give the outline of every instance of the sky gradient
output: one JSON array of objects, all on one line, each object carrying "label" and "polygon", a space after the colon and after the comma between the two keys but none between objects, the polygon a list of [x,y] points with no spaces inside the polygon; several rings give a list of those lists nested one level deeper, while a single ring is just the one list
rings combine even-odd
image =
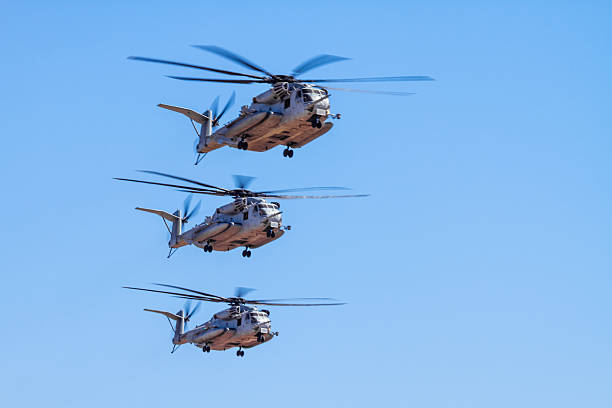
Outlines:
[{"label": "sky gradient", "polygon": [[[4,406],[93,407],[200,405],[335,407],[409,406],[416,407],[610,407],[612,403],[612,297],[611,81],[610,2],[420,2],[181,2],[97,2],[29,2],[4,3],[0,21],[2,97],[0,127],[3,143],[3,272],[0,390]],[[265,154],[221,148],[193,167],[193,129],[183,116],[155,107],[160,102],[204,111],[218,94],[224,101],[236,89],[238,102],[225,117],[229,119],[265,86],[183,83],[163,76],[195,74],[190,70],[126,60],[132,54],[236,70],[239,66],[194,48],[193,44],[215,44],[237,52],[274,72],[286,73],[311,56],[326,53],[353,58],[312,71],[326,77],[402,75],[431,75],[435,83],[362,84],[359,88],[416,92],[410,98],[332,92],[331,110],[342,115],[331,132],[285,159],[280,148]],[[351,200],[299,200],[282,202],[284,222],[294,228],[281,239],[242,258],[239,251],[209,254],[189,246],[167,260],[166,231],[158,217],[132,210],[137,205],[172,211],[183,203],[184,193],[115,181],[111,177],[135,177],[135,169],[158,170],[231,187],[233,173],[257,176],[253,189],[275,189],[316,185],[345,185],[371,197]],[[159,281],[230,296],[235,286],[253,287],[257,297],[336,297],[349,303],[338,308],[273,308],[270,319],[279,337],[236,358],[234,351],[205,353],[185,345],[171,356],[171,331],[163,318],[142,312],[143,306],[176,312],[183,305],[174,298],[122,290],[121,285],[143,285]],[[228,200],[205,196],[198,219]],[[204,322],[220,308],[205,303],[193,319]]]}]

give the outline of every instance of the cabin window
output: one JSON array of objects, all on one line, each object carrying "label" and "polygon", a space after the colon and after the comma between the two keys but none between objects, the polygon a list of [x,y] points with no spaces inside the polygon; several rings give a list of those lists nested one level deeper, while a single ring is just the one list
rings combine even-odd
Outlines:
[{"label": "cabin window", "polygon": [[301,90],[298,90],[297,93],[297,97],[300,98],[301,98],[302,94]]},{"label": "cabin window", "polygon": [[248,209],[247,211],[243,213],[243,220],[248,220]]},{"label": "cabin window", "polygon": [[242,318],[238,318],[237,321],[237,326],[241,326],[242,320]]},{"label": "cabin window", "polygon": [[286,109],[290,107],[290,98],[286,98],[288,99],[285,99],[284,104],[284,108]]}]

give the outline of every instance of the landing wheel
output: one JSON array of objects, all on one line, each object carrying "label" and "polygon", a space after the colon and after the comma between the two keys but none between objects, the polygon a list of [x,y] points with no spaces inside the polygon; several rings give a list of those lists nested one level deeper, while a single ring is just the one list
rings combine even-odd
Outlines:
[{"label": "landing wheel", "polygon": [[322,127],[322,123],[321,121],[317,121],[316,126],[317,128],[321,129]]},{"label": "landing wheel", "polygon": [[288,150],[288,154],[287,152],[289,158],[292,158],[294,153],[294,151],[292,150]]},{"label": "landing wheel", "polygon": [[288,155],[288,149],[284,149],[283,152],[283,157],[287,157]]},{"label": "landing wheel", "polygon": [[248,256],[245,254],[247,254],[247,250],[243,250],[242,252],[242,256],[244,257]]},{"label": "landing wheel", "polygon": [[244,355],[244,351],[240,350],[239,349],[236,353],[237,356],[239,357],[243,357]]},{"label": "landing wheel", "polygon": [[250,258],[251,256],[251,251],[250,250],[246,252],[246,257]]},{"label": "landing wheel", "polygon": [[263,343],[265,341],[264,336],[260,334],[259,336],[258,334],[257,340],[259,343]]},{"label": "landing wheel", "polygon": [[204,251],[206,252],[208,252],[212,253],[213,249],[211,245],[208,244],[204,246]]}]

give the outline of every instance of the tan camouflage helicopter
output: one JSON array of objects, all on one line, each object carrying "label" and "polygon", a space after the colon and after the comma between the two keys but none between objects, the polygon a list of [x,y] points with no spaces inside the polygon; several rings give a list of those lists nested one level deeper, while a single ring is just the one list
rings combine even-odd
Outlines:
[{"label": "tan camouflage helicopter", "polygon": [[[128,59],[166,64],[218,73],[243,78],[237,79],[169,76],[177,80],[241,84],[271,84],[270,89],[254,97],[250,106],[242,106],[238,117],[220,127],[220,120],[234,102],[236,94],[232,95],[222,110],[218,112],[218,96],[210,108],[202,113],[186,108],[164,104],[158,106],[184,115],[190,119],[197,136],[194,147],[197,154],[196,166],[207,153],[225,146],[246,150],[261,152],[267,151],[277,146],[285,146],[283,157],[293,157],[293,149],[300,148],[328,132],[334,125],[327,118],[340,119],[341,114],[330,114],[329,90],[394,95],[408,95],[412,93],[336,88],[318,85],[322,83],[336,83],[418,81],[432,81],[430,76],[407,76],[323,79],[302,79],[297,77],[323,65],[348,59],[348,58],[325,54],[314,57],[297,66],[290,75],[273,74],[263,68],[232,52],[216,46],[204,45],[195,45],[196,48],[216,54],[258,73],[258,75],[248,74],[179,62],[144,57],[132,56]],[[201,126],[197,129],[196,122]]]},{"label": "tan camouflage helicopter", "polygon": [[[132,287],[123,287],[128,289],[166,294],[180,298],[187,299],[184,309],[174,313],[152,309],[143,310],[166,316],[171,325],[174,335],[172,340],[173,346],[172,353],[183,344],[192,344],[207,353],[213,350],[222,351],[237,347],[237,357],[244,357],[244,349],[251,348],[267,342],[280,334],[271,330],[270,310],[258,310],[256,306],[328,306],[343,305],[346,303],[300,303],[298,302],[317,300],[334,300],[329,298],[301,298],[248,300],[243,297],[254,289],[237,287],[234,297],[225,297],[172,285],[155,284],[171,290],[160,290]],[[210,320],[185,332],[187,323],[200,306],[200,301],[219,303],[227,303],[230,307],[214,314]],[[191,310],[191,300],[198,301],[197,305]],[[176,321],[174,327],[170,320]],[[175,289],[180,291],[169,291]],[[289,301],[298,303],[288,303]]]},{"label": "tan camouflage helicopter", "polygon": [[116,178],[117,180],[172,187],[180,191],[195,194],[232,197],[232,202],[218,208],[201,223],[188,230],[183,230],[183,227],[199,209],[200,203],[190,210],[191,195],[186,198],[183,211],[177,210],[172,214],[162,210],[138,207],[135,209],[157,215],[162,218],[170,234],[168,259],[179,247],[191,245],[201,248],[204,252],[227,251],[244,246],[241,256],[251,258],[251,250],[265,245],[281,237],[291,226],[282,226],[282,213],[279,202],[265,200],[347,198],[366,197],[366,194],[332,195],[287,195],[282,193],[302,191],[341,190],[349,190],[344,187],[312,187],[262,191],[251,191],[247,189],[254,177],[234,175],[236,189],[228,189],[186,178],[153,171],[142,172],[185,182],[192,185],[181,185],[134,179]]}]

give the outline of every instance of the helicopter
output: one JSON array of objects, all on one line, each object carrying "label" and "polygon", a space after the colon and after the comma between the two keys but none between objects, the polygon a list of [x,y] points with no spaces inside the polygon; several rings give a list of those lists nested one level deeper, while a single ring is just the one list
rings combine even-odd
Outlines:
[{"label": "helicopter", "polygon": [[[136,56],[127,57],[133,60],[166,64],[218,73],[242,78],[207,78],[176,76],[168,76],[173,79],[189,81],[242,84],[269,84],[272,88],[252,98],[252,104],[242,106],[238,117],[220,127],[220,120],[235,101],[234,92],[221,112],[217,112],[219,99],[216,98],[210,108],[201,114],[191,109],[159,103],[159,107],[182,114],[189,118],[197,136],[194,147],[197,154],[196,165],[210,152],[225,146],[249,151],[263,152],[280,145],[285,146],[282,156],[291,158],[295,148],[301,148],[329,131],[333,125],[327,118],[340,119],[342,114],[331,114],[330,109],[330,90],[392,95],[409,95],[413,93],[337,88],[318,85],[322,83],[424,81],[433,81],[430,76],[407,76],[323,79],[302,79],[297,77],[307,72],[324,65],[349,59],[344,57],[326,54],[316,56],[297,66],[290,75],[274,74],[241,56],[218,46],[204,45],[195,45],[193,47],[221,56],[259,74],[255,75],[167,60]],[[197,129],[196,123],[200,124],[200,130]]]},{"label": "helicopter", "polygon": [[207,216],[203,222],[186,231],[182,228],[199,209],[200,202],[190,210],[191,194],[185,199],[183,211],[179,209],[171,214],[165,211],[140,207],[135,209],[161,216],[170,235],[168,259],[180,247],[191,245],[201,248],[204,252],[227,251],[240,247],[245,247],[241,256],[251,258],[251,249],[265,245],[281,237],[291,227],[282,225],[282,215],[279,202],[269,202],[265,199],[315,199],[364,197],[368,194],[302,196],[278,194],[289,192],[320,190],[349,190],[344,187],[313,187],[254,192],[246,189],[255,177],[234,175],[236,188],[231,190],[193,180],[164,173],[144,170],[140,172],[174,179],[193,184],[199,187],[123,178],[114,178],[117,180],[172,187],[182,192],[218,196],[230,196],[234,201],[218,208],[212,216]]},{"label": "helicopter", "polygon": [[[223,351],[234,347],[238,347],[236,354],[239,358],[244,356],[243,348],[247,349],[265,343],[280,334],[271,330],[270,310],[259,310],[255,305],[286,306],[329,306],[342,305],[346,303],[278,303],[290,301],[333,300],[329,298],[302,298],[247,300],[243,296],[255,289],[239,287],[235,289],[235,297],[224,297],[177,286],[162,284],[155,284],[161,287],[180,290],[179,292],[132,287],[123,287],[127,289],[167,294],[180,298],[187,299],[184,309],[179,311],[175,314],[169,312],[152,309],[143,309],[146,311],[163,315],[168,319],[174,333],[172,341],[173,345],[172,354],[181,345],[189,343],[201,348],[203,352],[208,353],[212,350]],[[201,303],[191,309],[191,300],[221,303],[227,303],[230,307],[217,313],[208,321],[186,332],[187,323],[198,309]],[[170,319],[176,322],[173,327]]]}]

